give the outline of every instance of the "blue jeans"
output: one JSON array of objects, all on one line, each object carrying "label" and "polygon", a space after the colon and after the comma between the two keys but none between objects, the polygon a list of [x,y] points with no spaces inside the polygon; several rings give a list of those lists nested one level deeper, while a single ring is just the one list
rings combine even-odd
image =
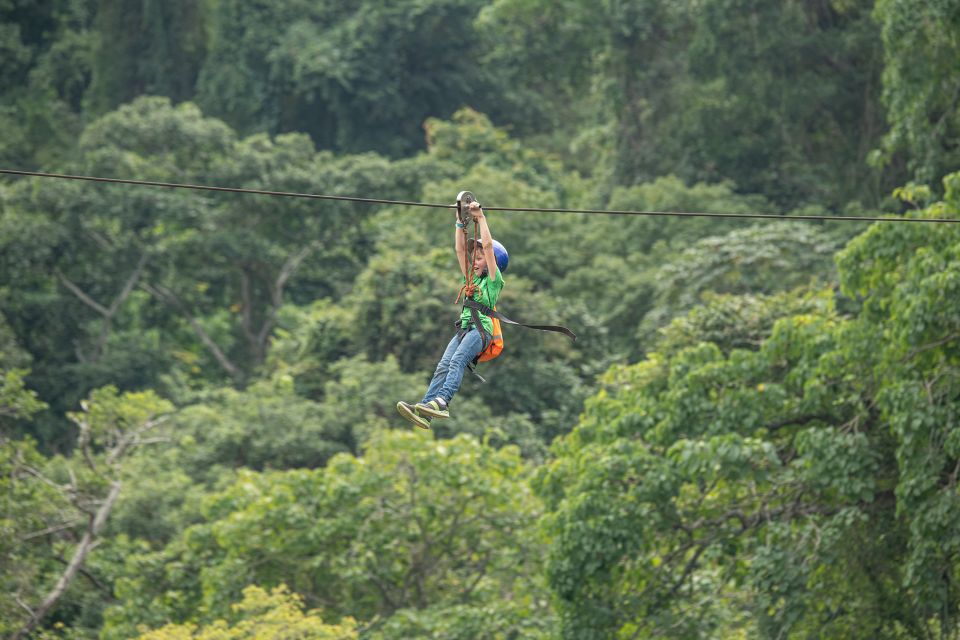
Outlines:
[{"label": "blue jeans", "polygon": [[466,366],[475,359],[482,349],[483,341],[481,335],[474,327],[460,339],[456,334],[447,346],[441,358],[422,402],[427,402],[438,397],[449,403],[457,392],[461,384]]}]

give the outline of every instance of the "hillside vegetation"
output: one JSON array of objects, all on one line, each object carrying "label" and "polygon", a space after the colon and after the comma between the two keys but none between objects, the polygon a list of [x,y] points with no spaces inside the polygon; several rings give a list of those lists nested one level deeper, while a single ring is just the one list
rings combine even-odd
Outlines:
[{"label": "hillside vegetation", "polygon": [[[904,222],[905,218],[960,219],[960,1],[551,0],[270,0],[0,0],[0,168],[419,202],[451,202],[467,188],[486,206],[776,214],[778,220],[490,211],[489,228],[511,253],[500,310],[513,318],[571,327],[578,341],[506,326],[504,356],[480,367],[485,385],[468,374],[446,420],[416,431],[395,412],[397,400],[418,400],[451,333],[459,281],[450,210],[5,176],[0,179],[0,637],[83,640],[277,638],[408,640],[805,639],[960,640],[960,224]],[[812,221],[799,216],[888,216],[900,222]]]}]

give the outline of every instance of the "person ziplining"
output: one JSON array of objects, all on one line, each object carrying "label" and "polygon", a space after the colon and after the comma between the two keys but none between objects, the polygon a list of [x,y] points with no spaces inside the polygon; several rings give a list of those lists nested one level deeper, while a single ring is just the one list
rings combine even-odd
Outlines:
[{"label": "person ziplining", "polygon": [[[496,311],[496,304],[504,286],[503,274],[509,266],[509,255],[505,247],[492,237],[483,209],[470,192],[463,191],[458,195],[455,237],[455,249],[462,276],[462,284],[456,303],[463,299],[463,306],[455,324],[456,332],[445,348],[422,400],[415,405],[401,400],[396,405],[399,413],[418,427],[429,429],[433,419],[449,418],[449,404],[460,388],[466,369],[474,367],[477,362],[490,360],[500,355],[503,349],[501,322],[539,330],[560,332],[575,340],[575,334],[565,327],[548,325],[529,325],[513,321]],[[467,237],[468,221],[473,221],[474,231],[473,239]]]}]

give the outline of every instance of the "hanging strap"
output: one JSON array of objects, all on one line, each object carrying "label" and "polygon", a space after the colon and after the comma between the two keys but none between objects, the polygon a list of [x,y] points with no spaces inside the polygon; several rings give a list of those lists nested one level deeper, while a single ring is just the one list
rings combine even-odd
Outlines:
[{"label": "hanging strap", "polygon": [[[473,324],[479,332],[481,336],[482,344],[480,352],[473,362],[476,363],[477,359],[487,348],[490,341],[487,337],[487,333],[482,324],[477,308],[465,303],[465,304],[470,310]],[[467,300],[474,302],[471,298]]]},{"label": "hanging strap", "polygon": [[479,302],[470,298],[466,298],[462,304],[471,309],[471,313],[474,317],[475,324],[479,323],[476,314],[478,311],[486,316],[496,318],[503,323],[519,326],[542,331],[548,331],[561,333],[569,337],[575,341],[577,336],[569,329],[565,327],[557,325],[533,325],[515,321]]},{"label": "hanging strap", "polygon": [[[475,376],[479,379],[480,383],[486,383],[485,378],[476,372],[476,366],[478,362],[479,354],[473,360],[467,363],[467,369]],[[459,343],[474,327],[469,325],[467,328],[462,328],[459,317],[455,323],[457,330],[457,337]],[[475,317],[473,321],[481,335],[481,339],[486,339],[486,332],[479,323],[479,319]],[[481,354],[486,349],[485,345],[481,350]]]}]

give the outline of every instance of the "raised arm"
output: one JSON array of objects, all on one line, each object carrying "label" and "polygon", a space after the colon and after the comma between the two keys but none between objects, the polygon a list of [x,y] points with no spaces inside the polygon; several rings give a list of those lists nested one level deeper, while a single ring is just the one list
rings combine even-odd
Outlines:
[{"label": "raised arm", "polygon": [[494,271],[498,269],[493,248],[492,236],[489,229],[487,221],[481,207],[475,202],[470,204],[470,213],[474,221],[479,223],[480,238],[488,273],[491,280],[496,278]]},{"label": "raised arm", "polygon": [[[462,273],[466,279],[468,269],[468,259],[466,245],[466,235],[465,230],[460,226],[455,227],[455,250]],[[460,225],[459,219],[457,219],[457,224]]]}]

